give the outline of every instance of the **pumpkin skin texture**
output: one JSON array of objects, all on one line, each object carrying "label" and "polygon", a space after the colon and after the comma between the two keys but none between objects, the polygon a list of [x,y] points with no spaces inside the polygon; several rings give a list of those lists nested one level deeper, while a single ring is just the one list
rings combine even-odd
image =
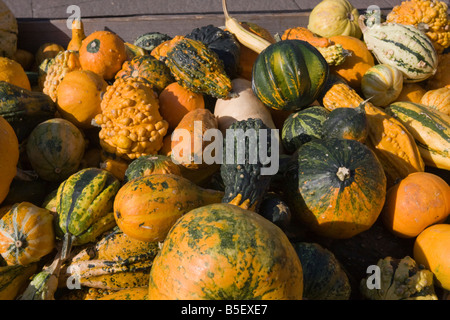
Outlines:
[{"label": "pumpkin skin texture", "polygon": [[323,247],[317,243],[299,242],[293,242],[293,245],[299,257],[302,264],[304,289],[303,294],[304,299],[309,300],[349,300],[351,291],[350,282],[342,266],[331,251]]},{"label": "pumpkin skin texture", "polygon": [[195,209],[185,214],[173,227],[167,237],[160,252],[154,261],[150,274],[148,299],[155,300],[177,299],[182,300],[301,300],[303,291],[303,280],[301,263],[293,247],[281,229],[260,215],[229,204],[213,204]]},{"label": "pumpkin skin texture", "polygon": [[293,210],[293,217],[317,234],[334,239],[342,239],[349,238],[369,229],[377,219],[383,207],[386,193],[386,178],[383,168],[373,152],[363,144],[355,140],[333,139],[323,139],[309,142],[300,147],[285,175],[289,185],[288,189],[290,206]]},{"label": "pumpkin skin texture", "polygon": [[423,104],[431,108],[439,111],[449,116],[450,116],[450,87],[444,87],[439,89],[431,90],[427,91],[422,97],[419,103]]},{"label": "pumpkin skin texture", "polygon": [[13,265],[21,265],[25,266],[38,261],[53,250],[55,246],[55,235],[53,227],[53,215],[46,209],[38,207],[28,202],[23,202],[13,205],[9,211],[4,215],[0,221],[0,253],[8,264]]},{"label": "pumpkin skin texture", "polygon": [[436,224],[427,228],[419,234],[415,241],[413,250],[414,258],[417,262],[423,265],[433,272],[436,282],[435,280],[436,285],[446,290],[450,290],[450,248],[448,245],[450,241],[450,224]]},{"label": "pumpkin skin texture", "polygon": [[324,0],[317,4],[313,9],[309,16],[308,29],[314,33],[323,37],[330,37],[340,35],[352,36],[360,39],[362,33],[358,23],[359,12],[348,0]]},{"label": "pumpkin skin texture", "polygon": [[432,224],[438,223],[444,221],[450,214],[450,186],[441,178],[434,174],[426,172],[417,172],[409,175],[399,183],[389,189],[387,193],[385,205],[381,214],[382,221],[387,228],[396,235],[400,237],[412,238],[418,236],[424,229]]},{"label": "pumpkin skin texture", "polygon": [[60,182],[67,178],[72,174],[76,172],[84,155],[86,144],[82,132],[73,124],[67,120],[59,118],[54,118],[41,123],[31,132],[26,145],[26,152],[29,160],[33,168],[41,178],[47,181]]},{"label": "pumpkin skin texture", "polygon": [[106,90],[107,84],[102,77],[91,71],[87,70],[78,70],[67,73],[57,88],[57,109],[63,118],[68,120],[81,129],[87,129],[92,127],[91,123],[97,114],[101,113],[101,96]]},{"label": "pumpkin skin texture", "polygon": [[402,90],[397,98],[394,102],[402,101],[406,102],[421,103],[422,96],[428,91],[419,84],[417,83],[404,83],[403,86]]},{"label": "pumpkin skin texture", "polygon": [[17,172],[17,166],[19,159],[19,143],[16,134],[11,126],[4,118],[0,116],[0,154],[2,155],[0,158],[0,175],[2,178],[0,185],[0,204],[4,201],[7,196],[10,189],[10,186]]},{"label": "pumpkin skin texture", "polygon": [[313,46],[306,41],[298,40],[282,40],[269,46],[260,53],[254,64],[252,76],[252,88],[256,96],[268,107],[278,110],[300,110],[312,104],[316,99],[327,81],[329,70],[328,64],[319,51]]},{"label": "pumpkin skin texture", "polygon": [[5,81],[22,88],[27,90],[31,90],[30,82],[25,71],[21,65],[17,62],[11,59],[4,57],[0,57],[0,81]]},{"label": "pumpkin skin texture", "polygon": [[82,69],[86,70],[90,70],[102,76],[105,80],[109,80],[113,79],[116,73],[121,69],[122,65],[128,58],[125,43],[118,35],[108,31],[95,31],[86,37],[82,42],[79,52],[79,58]]},{"label": "pumpkin skin texture", "polygon": [[223,192],[200,188],[189,180],[180,176],[171,174],[153,174],[132,180],[127,183],[120,188],[114,200],[114,217],[119,228],[130,237],[142,241],[163,241],[172,225],[185,213],[197,207],[213,203],[218,203],[222,200]]},{"label": "pumpkin skin texture", "polygon": [[338,66],[331,67],[330,72],[338,75],[344,79],[351,87],[358,91],[360,90],[362,78],[369,69],[375,65],[375,61],[373,55],[368,49],[364,41],[354,37],[341,35],[342,36],[333,36],[328,39],[336,44],[341,44],[344,49],[350,52],[343,63]]}]

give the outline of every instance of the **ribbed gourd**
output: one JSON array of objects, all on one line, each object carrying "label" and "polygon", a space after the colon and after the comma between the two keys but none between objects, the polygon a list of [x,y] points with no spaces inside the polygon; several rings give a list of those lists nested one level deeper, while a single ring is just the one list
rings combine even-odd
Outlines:
[{"label": "ribbed gourd", "polygon": [[232,88],[231,81],[224,68],[224,63],[215,52],[200,41],[183,37],[175,41],[168,51],[164,60],[166,64],[170,69],[176,80],[182,85],[194,92],[206,94],[216,98],[224,98],[228,97]]},{"label": "ribbed gourd", "polygon": [[114,154],[127,160],[132,160],[144,155],[153,154],[157,154],[163,144],[163,138],[166,134],[168,129],[168,123],[160,116],[158,98],[151,85],[134,78],[117,78],[112,85],[108,87],[103,97],[101,104],[102,112],[94,118],[95,124],[102,127],[99,133],[100,142],[101,146],[108,152]]},{"label": "ribbed gourd", "polygon": [[104,232],[112,229],[115,225],[115,221],[113,213],[113,204],[114,198],[120,187],[120,183],[118,179],[108,171],[97,168],[87,168],[79,171],[71,176],[58,186],[55,202],[56,212],[56,235],[63,240],[63,245],[61,259],[63,261],[68,257],[73,246],[81,245],[93,241]]},{"label": "ribbed gourd", "polygon": [[55,103],[57,99],[57,88],[59,84],[68,72],[81,69],[81,65],[79,59],[79,55],[77,51],[64,50],[58,53],[54,59],[49,64],[45,77],[43,88],[43,92],[48,95]]},{"label": "ribbed gourd", "polygon": [[435,74],[438,64],[438,55],[431,41],[428,36],[417,28],[411,25],[405,25],[397,23],[389,23],[375,24],[370,27],[364,25],[364,21],[365,17],[361,14],[359,22],[363,33],[364,41],[369,49],[377,59],[379,63],[386,64],[397,68],[403,73],[405,82],[417,82],[425,80]]},{"label": "ribbed gourd", "polygon": [[87,287],[108,290],[115,290],[145,287],[148,285],[149,273],[153,260],[159,251],[159,247],[157,242],[145,242],[134,239],[121,232],[118,228],[114,228],[112,231],[108,232],[95,243],[90,244],[76,253],[74,255],[62,269],[62,275],[59,280],[60,285],[64,285],[69,278],[76,279],[82,287]]},{"label": "ribbed gourd", "polygon": [[450,116],[421,104],[406,102],[395,102],[390,105],[385,112],[394,117],[405,126],[415,139],[421,155],[426,165],[443,169],[450,170]]},{"label": "ribbed gourd", "polygon": [[[274,161],[271,157],[278,154],[279,150],[277,145],[272,142],[272,135],[274,131],[270,129],[263,123],[261,119],[247,119],[232,123],[228,129],[224,139],[223,160],[220,170],[225,187],[224,195],[222,202],[236,205],[247,210],[257,210],[269,186],[271,179],[270,168],[275,164],[260,158],[260,155],[266,152],[268,159]],[[261,139],[263,134],[266,135],[266,140]]]}]

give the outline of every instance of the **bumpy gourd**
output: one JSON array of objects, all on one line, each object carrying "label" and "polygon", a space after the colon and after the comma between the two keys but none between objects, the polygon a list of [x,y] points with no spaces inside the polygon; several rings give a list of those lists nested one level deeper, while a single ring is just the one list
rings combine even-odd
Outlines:
[{"label": "bumpy gourd", "polygon": [[115,80],[114,84],[108,87],[103,97],[101,105],[102,113],[96,116],[94,120],[97,125],[102,126],[99,135],[101,146],[109,153],[114,154],[127,160],[132,160],[143,155],[153,154],[157,154],[163,144],[163,137],[167,134],[168,124],[161,116],[159,112],[159,103],[156,95],[151,85],[134,78],[119,78]]},{"label": "bumpy gourd", "polygon": [[404,1],[399,5],[395,6],[386,18],[386,22],[391,22],[409,25],[413,25],[423,30],[432,41],[434,46],[438,52],[442,52],[446,48],[450,46],[450,22],[448,19],[448,5],[444,1],[430,0],[407,0],[409,1]]},{"label": "bumpy gourd", "polygon": [[224,69],[224,64],[217,54],[200,41],[183,37],[174,43],[172,47],[167,51],[167,55],[164,61],[171,71],[177,81],[182,85],[194,92],[207,94],[217,98],[226,98],[229,94],[232,88],[231,81]]},{"label": "bumpy gourd", "polygon": [[43,92],[51,97],[51,98],[55,103],[57,99],[57,89],[60,83],[67,73],[76,70],[80,70],[81,66],[79,60],[78,53],[75,51],[66,50],[59,53],[50,64],[47,71],[43,88]]}]

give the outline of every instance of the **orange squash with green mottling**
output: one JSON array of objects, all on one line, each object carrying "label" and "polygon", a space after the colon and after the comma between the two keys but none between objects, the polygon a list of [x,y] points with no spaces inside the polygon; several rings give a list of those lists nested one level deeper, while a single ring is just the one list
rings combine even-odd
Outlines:
[{"label": "orange squash with green mottling", "polygon": [[117,224],[122,231],[129,236],[138,240],[145,241],[163,241],[172,225],[185,213],[195,208],[212,203],[220,203],[223,196],[223,192],[214,190],[204,189],[195,184],[189,180],[178,175],[170,174],[154,174],[145,176],[130,181],[121,187],[114,200],[114,215]]},{"label": "orange squash with green mottling", "polygon": [[295,250],[285,234],[274,224],[257,213],[240,208],[234,205],[222,203],[200,207],[189,212],[179,219],[168,234],[159,254],[154,261],[150,274],[148,300],[178,299],[183,300],[302,300],[303,288],[303,276],[301,263]]}]

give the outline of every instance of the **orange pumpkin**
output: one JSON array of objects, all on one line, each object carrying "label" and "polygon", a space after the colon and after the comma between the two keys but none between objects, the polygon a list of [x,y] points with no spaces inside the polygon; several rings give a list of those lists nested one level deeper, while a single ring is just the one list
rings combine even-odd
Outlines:
[{"label": "orange pumpkin", "polygon": [[22,202],[12,206],[10,210],[4,215],[0,221],[0,253],[8,264],[15,265],[27,265],[31,263],[39,261],[42,257],[50,253],[55,248],[55,235],[53,225],[53,216],[47,209],[41,208],[27,202]]},{"label": "orange pumpkin", "polygon": [[329,38],[330,41],[336,44],[341,44],[344,49],[350,52],[350,55],[346,57],[345,61],[338,66],[333,66],[330,68],[330,72],[337,74],[347,81],[350,86],[356,90],[360,89],[362,78],[369,68],[373,67],[376,64],[373,56],[363,41],[354,37],[341,35],[339,36],[334,36]]},{"label": "orange pumpkin", "polygon": [[285,234],[271,222],[258,214],[230,204],[221,203],[200,207],[189,212],[178,220],[171,230],[153,264],[150,274],[148,300],[178,299],[183,300],[300,300],[303,295],[303,270],[298,256]]},{"label": "orange pumpkin", "polygon": [[92,71],[102,76],[105,80],[109,80],[113,79],[116,73],[121,69],[122,65],[128,58],[125,43],[117,34],[107,31],[97,31],[92,33],[83,40],[79,52],[79,56],[82,69]]},{"label": "orange pumpkin", "polygon": [[205,103],[203,95],[199,93],[195,93],[188,89],[182,86],[177,82],[173,82],[164,88],[159,96],[160,115],[169,123],[169,130],[175,129],[183,117],[190,111],[197,109],[205,109]]},{"label": "orange pumpkin", "polygon": [[45,43],[41,45],[38,49],[35,54],[36,65],[40,65],[44,60],[49,59],[55,58],[57,54],[63,51],[64,51],[64,47],[58,44],[49,42],[50,43]]},{"label": "orange pumpkin", "polygon": [[131,180],[121,187],[116,195],[114,202],[114,215],[118,226],[124,234],[132,238],[142,241],[163,241],[172,225],[185,213],[197,207],[213,203],[220,203],[223,196],[223,192],[213,190],[203,189],[185,178],[178,175],[170,174],[154,174]]},{"label": "orange pumpkin", "polygon": [[428,172],[416,172],[410,174],[399,183],[391,187],[387,192],[385,205],[381,214],[381,218],[386,228],[399,237],[408,238],[415,237],[430,225],[444,221],[450,214],[450,187],[443,179],[436,175]]},{"label": "orange pumpkin", "polygon": [[415,241],[413,249],[413,255],[416,262],[423,265],[433,273],[436,281],[435,280],[436,285],[446,290],[450,290],[450,224],[436,224],[427,228],[419,234]]},{"label": "orange pumpkin", "polygon": [[4,118],[0,116],[0,178],[1,176],[0,185],[0,203],[2,203],[6,197],[9,191],[11,183],[16,174],[17,170],[17,166],[19,158],[19,145],[17,137],[12,127]]},{"label": "orange pumpkin", "polygon": [[88,70],[74,70],[76,71],[69,72],[63,79],[57,88],[57,108],[63,118],[70,121],[76,126],[82,129],[87,129],[92,127],[91,123],[97,114],[101,113],[101,100],[102,94],[106,91],[107,83],[100,75]]}]

